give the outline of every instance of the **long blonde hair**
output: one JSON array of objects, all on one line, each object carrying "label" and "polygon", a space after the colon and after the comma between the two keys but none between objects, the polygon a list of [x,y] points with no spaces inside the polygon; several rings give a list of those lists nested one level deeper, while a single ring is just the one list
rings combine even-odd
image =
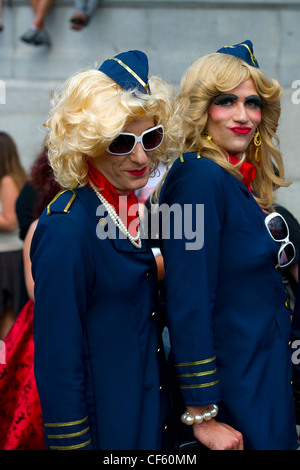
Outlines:
[{"label": "long blonde hair", "polygon": [[233,89],[248,79],[252,79],[258,93],[266,104],[262,109],[262,117],[259,129],[262,141],[260,163],[256,162],[254,158],[254,148],[252,144],[248,147],[243,158],[247,161],[255,164],[257,168],[255,179],[252,186],[258,202],[263,209],[270,209],[274,200],[274,191],[277,187],[290,185],[284,179],[284,168],[281,154],[279,150],[279,140],[276,134],[281,110],[280,100],[282,92],[278,81],[269,79],[262,70],[251,66],[236,57],[227,54],[213,53],[197,60],[187,71],[182,79],[177,99],[177,107],[174,122],[174,129],[178,138],[179,152],[200,152],[202,156],[212,159],[230,173],[240,177],[237,166],[230,165],[223,152],[214,144],[213,140],[209,141],[205,137],[205,130],[208,118],[208,109],[211,102],[217,95]]},{"label": "long blonde hair", "polygon": [[53,107],[46,125],[49,131],[46,143],[48,147],[50,165],[53,169],[56,180],[65,188],[73,188],[87,183],[88,166],[86,161],[102,154],[114,139],[124,128],[129,122],[147,117],[154,117],[155,123],[164,125],[165,133],[165,139],[159,148],[155,151],[152,172],[157,167],[160,161],[164,161],[168,146],[168,135],[170,118],[174,111],[174,89],[157,77],[153,77],[149,80],[151,95],[142,94],[135,91],[126,91],[118,85],[110,78],[100,71],[92,69],[88,69],[76,73],[67,80],[62,89],[54,94]]},{"label": "long blonde hair", "polygon": [[11,176],[20,191],[27,179],[27,175],[25,170],[20,160],[19,154],[15,143],[11,136],[1,130],[0,135],[0,182],[3,177],[7,175]]}]

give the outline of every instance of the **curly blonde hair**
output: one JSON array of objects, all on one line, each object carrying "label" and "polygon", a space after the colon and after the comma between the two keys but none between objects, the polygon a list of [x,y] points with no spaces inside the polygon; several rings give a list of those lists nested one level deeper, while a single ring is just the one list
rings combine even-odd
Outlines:
[{"label": "curly blonde hair", "polygon": [[174,122],[173,120],[174,130],[178,137],[179,148],[180,152],[200,152],[202,156],[212,159],[229,172],[240,178],[241,176],[237,169],[239,165],[233,166],[228,162],[225,155],[212,140],[207,140],[205,133],[208,116],[208,108],[213,99],[220,94],[233,89],[248,79],[252,79],[258,93],[266,104],[262,109],[262,118],[259,126],[262,142],[260,149],[261,155],[259,164],[254,157],[254,147],[251,143],[242,158],[256,165],[257,169],[255,179],[252,186],[258,202],[263,209],[270,209],[274,201],[274,189],[291,184],[284,180],[284,168],[281,154],[279,150],[279,140],[276,134],[281,110],[280,100],[282,92],[278,81],[269,79],[261,69],[250,66],[244,61],[234,56],[220,53],[213,53],[197,60],[187,71],[182,79],[177,100],[177,107]]},{"label": "curly blonde hair", "polygon": [[165,137],[161,145],[154,153],[152,172],[156,169],[159,163],[167,158],[168,138],[170,118],[174,111],[174,92],[172,87],[158,77],[152,77],[149,81],[151,95],[146,95],[134,90],[128,92],[99,70],[87,69],[76,73],[67,80],[61,90],[57,90],[53,98],[53,107],[46,126],[49,130],[46,142],[49,153],[49,162],[54,172],[55,178],[62,187],[70,189],[87,184],[88,178],[88,161],[102,154],[114,139],[130,122],[148,117],[153,117],[156,124],[163,124],[165,132]]}]

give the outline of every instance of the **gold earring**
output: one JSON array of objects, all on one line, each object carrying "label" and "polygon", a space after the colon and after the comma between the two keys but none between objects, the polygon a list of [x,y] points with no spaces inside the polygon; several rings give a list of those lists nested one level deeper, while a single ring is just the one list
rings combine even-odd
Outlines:
[{"label": "gold earring", "polygon": [[254,157],[257,162],[261,161],[260,160],[260,147],[262,143],[262,141],[260,133],[258,129],[257,129],[256,133],[255,133],[253,141],[255,148],[255,153]]},{"label": "gold earring", "polygon": [[207,132],[203,132],[202,135],[202,137],[208,141],[209,142],[213,141],[212,140],[212,136],[210,136]]}]

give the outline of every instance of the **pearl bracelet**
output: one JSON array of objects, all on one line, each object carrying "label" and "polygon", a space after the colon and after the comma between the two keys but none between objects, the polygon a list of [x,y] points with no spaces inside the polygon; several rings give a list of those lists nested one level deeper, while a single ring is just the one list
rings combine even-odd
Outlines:
[{"label": "pearl bracelet", "polygon": [[210,406],[210,408],[205,411],[201,414],[191,415],[187,410],[181,417],[182,424],[183,423],[187,425],[200,424],[204,421],[208,421],[213,418],[217,416],[218,412],[218,405],[214,404]]}]

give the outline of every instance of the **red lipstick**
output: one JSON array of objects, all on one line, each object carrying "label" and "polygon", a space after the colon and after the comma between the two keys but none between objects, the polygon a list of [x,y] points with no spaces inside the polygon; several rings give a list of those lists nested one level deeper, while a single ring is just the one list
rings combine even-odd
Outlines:
[{"label": "red lipstick", "polygon": [[230,128],[230,130],[236,133],[241,134],[247,134],[252,130],[251,127],[239,126],[235,127]]},{"label": "red lipstick", "polygon": [[143,175],[146,171],[148,167],[146,166],[139,170],[131,170],[127,172],[131,174],[131,175],[135,177],[139,177],[143,176]]}]

